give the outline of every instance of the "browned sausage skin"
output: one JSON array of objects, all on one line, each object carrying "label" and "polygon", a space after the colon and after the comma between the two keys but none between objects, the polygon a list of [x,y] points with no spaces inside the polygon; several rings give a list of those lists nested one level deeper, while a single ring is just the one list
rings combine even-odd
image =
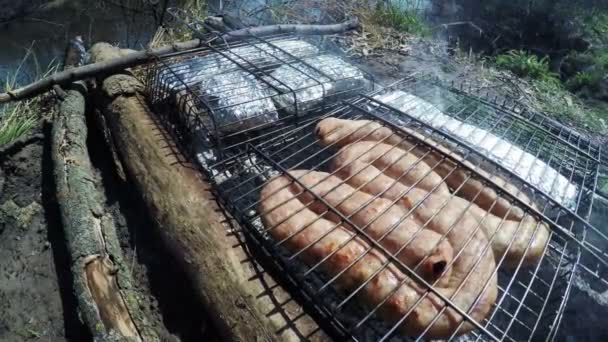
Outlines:
[{"label": "browned sausage skin", "polygon": [[[405,150],[411,150],[414,155],[423,158],[424,162],[433,168],[436,173],[445,178],[445,183],[453,189],[459,189],[457,195],[470,201],[474,200],[475,204],[499,217],[505,217],[510,220],[522,220],[524,215],[523,210],[512,206],[509,201],[499,195],[491,188],[484,186],[482,182],[469,175],[465,170],[458,167],[455,163],[444,158],[436,152],[429,152],[429,148],[425,146],[414,146],[410,141],[402,139],[390,129],[376,122],[367,120],[348,120],[333,118],[327,118],[319,122],[314,130],[321,144],[342,147],[355,142],[364,141],[379,141],[391,145],[398,145]],[[526,195],[510,183],[498,176],[488,174],[484,171],[477,169],[480,173],[504,186],[510,194],[529,204],[533,202]],[[407,134],[425,141],[440,151],[444,151],[448,154],[450,153],[447,149],[431,139],[407,128],[403,128]],[[467,164],[475,167],[467,161],[462,161]]]},{"label": "browned sausage skin", "polygon": [[[359,142],[342,147],[333,160],[330,170],[350,185],[357,187],[370,194],[393,200],[399,200],[408,195],[412,186],[432,192],[435,199],[445,202],[445,211],[455,216],[471,216],[479,222],[487,237],[492,237],[492,247],[497,260],[504,259],[502,265],[509,267],[514,267],[520,264],[529,265],[537,263],[543,255],[549,236],[549,230],[545,223],[541,222],[526,214],[521,221],[515,221],[502,219],[457,196],[452,196],[440,186],[441,178],[423,187],[418,186],[423,183],[417,177],[430,178],[426,172],[411,173],[409,165],[413,159],[403,158],[388,158],[378,155],[384,153],[390,149],[395,155],[403,155],[405,151],[400,152],[394,151],[399,149],[386,144],[376,144],[372,142]],[[381,159],[391,159],[383,164],[377,161]],[[376,168],[380,165],[382,169]]]},{"label": "browned sausage skin", "polygon": [[[284,245],[293,252],[303,251],[300,255],[311,264],[325,259],[321,266],[331,276],[342,274],[337,280],[337,285],[348,291],[352,291],[365,284],[357,296],[371,307],[380,306],[380,311],[387,320],[394,323],[400,320],[409,312],[401,327],[404,334],[417,336],[432,324],[425,335],[426,338],[446,338],[453,334],[461,334],[470,331],[473,326],[435,295],[403,274],[378,251],[353,233],[349,228],[320,216],[302,202],[302,188],[294,183],[287,175],[272,178],[262,189],[258,210],[262,215],[262,220],[275,240],[283,240],[290,236]],[[496,298],[496,280],[491,250],[485,249],[486,253],[480,253],[484,236],[476,236],[471,246],[469,241],[457,251],[457,255],[452,262],[453,271],[446,286],[435,285],[437,292],[451,299],[454,304],[469,314],[475,321],[481,321],[489,312]],[[477,258],[470,259],[468,249],[477,250]],[[307,170],[302,173],[310,174]]]},{"label": "browned sausage skin", "polygon": [[[315,194],[326,201],[343,215],[350,219],[355,225],[374,239],[406,265],[413,268],[418,266],[417,273],[431,283],[439,279],[439,284],[446,284],[450,277],[452,268],[447,268],[453,258],[453,251],[450,243],[439,234],[431,230],[423,229],[403,208],[384,198],[373,199],[371,195],[357,190],[338,178],[322,172],[300,171],[295,170],[290,173]],[[309,203],[308,207],[320,216],[329,209],[311,193],[306,191],[297,197],[304,203]],[[327,218],[338,223],[342,223],[340,219],[334,215],[328,215]],[[348,228],[354,228],[344,224]]]}]

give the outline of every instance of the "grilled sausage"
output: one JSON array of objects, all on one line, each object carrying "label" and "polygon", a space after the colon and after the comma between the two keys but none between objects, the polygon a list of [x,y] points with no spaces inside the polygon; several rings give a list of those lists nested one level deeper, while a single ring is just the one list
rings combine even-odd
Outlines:
[{"label": "grilled sausage", "polygon": [[[449,190],[441,178],[424,162],[413,154],[409,153],[397,146],[382,143],[366,141],[345,145],[333,159],[331,166],[332,172],[336,172],[342,175],[356,175],[359,177],[366,175],[373,178],[373,170],[377,170],[397,180],[401,183],[408,186],[415,186],[424,190],[442,194],[449,195]],[[359,173],[365,168],[370,165],[376,166],[365,172]]]},{"label": "grilled sausage", "polygon": [[[549,230],[545,223],[538,221],[528,214],[521,221],[504,220],[459,197],[452,196],[438,186],[431,196],[435,201],[437,211],[445,202],[445,206],[441,211],[442,215],[448,214],[453,217],[464,216],[471,216],[479,222],[488,239],[492,238],[491,242],[495,257],[499,260],[506,254],[503,264],[509,267],[516,267],[523,258],[522,265],[536,264],[542,256],[549,237]],[[370,163],[375,160],[384,158],[378,155],[392,148],[392,152],[400,149],[384,144],[376,144],[369,142],[359,142],[344,146],[334,158],[329,169],[352,186],[359,188],[368,193],[395,201],[400,200],[411,193],[410,186],[418,181],[412,176],[404,183],[402,170],[409,168],[408,162],[412,160],[405,158],[399,159],[393,158],[395,163]],[[429,218],[432,213],[422,211],[422,216]],[[384,173],[376,167],[377,164],[381,165],[385,169]],[[416,173],[420,177],[429,177],[423,173]],[[434,188],[421,188],[428,192]],[[399,155],[398,151],[393,153]]]},{"label": "grilled sausage", "polygon": [[[435,196],[423,190],[412,188],[409,193],[398,202],[401,208],[388,201],[391,205],[391,210],[384,212],[381,216],[383,222],[378,222],[380,227],[375,229],[379,231],[385,231],[386,227],[413,210],[415,215],[409,215],[407,225],[419,228],[424,226],[436,232],[449,241],[454,252],[462,254],[455,260],[450,279],[462,277],[480,257],[483,268],[478,271],[483,279],[488,279],[494,270],[493,253],[483,230],[478,221],[470,215],[460,215],[451,207],[442,208],[442,202],[450,198],[443,196]],[[317,196],[324,199],[327,203],[338,210],[343,214],[350,216],[357,225],[374,224],[373,220],[381,207],[368,205],[380,199],[373,200],[374,196],[358,191],[344,183],[342,179],[324,172],[304,171],[291,171],[291,174]],[[434,251],[433,247],[440,240],[434,239],[431,246],[425,246],[423,250]],[[314,208],[310,208],[318,213],[323,211]],[[413,233],[416,229],[409,228]],[[460,274],[453,274],[459,270]]]},{"label": "grilled sausage", "polygon": [[[359,288],[358,297],[372,307],[380,306],[380,312],[390,323],[396,323],[405,317],[400,329],[405,335],[418,336],[428,327],[425,337],[433,339],[445,338],[454,333],[458,335],[472,330],[473,325],[432,292],[408,277],[389,261],[378,251],[348,229],[320,216],[307,207],[297,196],[302,192],[302,188],[295,184],[286,176],[277,176],[269,181],[262,189],[258,208],[264,224],[273,238],[280,241],[286,240],[285,246],[293,252],[302,252],[301,256],[309,263],[316,263],[324,259],[321,268],[332,277],[341,274],[336,281],[339,286],[346,291],[353,291]],[[480,263],[473,269],[469,263],[458,260],[454,263],[454,270],[447,287],[435,287],[436,291],[450,300],[456,306],[460,308],[476,321],[481,321],[489,312],[496,298],[496,275],[487,275],[494,267],[491,253],[484,255]],[[464,276],[469,270],[473,276],[459,288]]]},{"label": "grilled sausage", "polygon": [[[408,215],[407,211],[388,200],[381,198],[375,199],[367,193],[358,191],[338,178],[322,172],[304,171],[291,171],[291,173],[316,194],[324,199],[341,214],[349,218],[351,222],[381,244],[385,248],[407,266],[414,268],[418,274],[431,283],[440,278],[438,285],[445,285],[451,276],[451,268],[447,267],[452,260],[453,252],[451,245],[446,239],[441,239],[441,235],[431,230],[423,229],[414,220],[413,215]],[[317,200],[310,192],[303,192],[299,197],[303,203],[309,203],[309,208],[320,215],[330,210],[322,202]],[[326,215],[331,220],[340,223],[340,218],[335,215]],[[345,224],[346,228],[354,229]]]},{"label": "grilled sausage", "polygon": [[[358,141],[378,141],[393,145],[399,145],[406,150],[412,150],[412,153],[421,158],[439,174],[452,189],[459,189],[456,194],[465,199],[472,201],[484,210],[489,210],[493,214],[499,217],[505,217],[510,220],[522,220],[524,215],[523,209],[516,207],[512,207],[509,201],[498,194],[491,188],[486,186],[479,180],[469,176],[467,172],[452,161],[445,158],[442,154],[449,154],[475,169],[476,167],[431,139],[420,134],[410,129],[403,127],[407,134],[418,139],[426,142],[443,153],[438,153],[423,145],[415,145],[407,139],[403,139],[388,128],[376,122],[367,120],[348,120],[333,118],[327,118],[319,122],[316,127],[315,132],[321,144],[341,147]],[[476,169],[479,173],[503,186],[511,196],[517,197],[528,205],[533,202],[520,190],[499,176],[489,174],[482,170]]]}]

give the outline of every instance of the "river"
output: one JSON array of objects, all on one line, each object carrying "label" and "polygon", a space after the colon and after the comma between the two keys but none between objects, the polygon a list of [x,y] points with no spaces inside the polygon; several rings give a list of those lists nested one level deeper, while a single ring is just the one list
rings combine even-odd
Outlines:
[{"label": "river", "polygon": [[55,4],[21,19],[16,19],[0,24],[0,45],[2,49],[0,56],[0,80],[4,80],[8,77],[12,78],[30,47],[32,52],[26,62],[19,70],[19,83],[24,83],[30,80],[41,70],[45,70],[47,65],[54,61],[59,62],[63,58],[65,49],[69,40],[77,35],[83,36],[85,42],[106,41],[126,47],[137,48],[143,47],[155,31],[154,17],[149,13],[142,12],[138,9],[132,10],[113,5],[111,0],[105,1],[79,0],[68,0]]}]

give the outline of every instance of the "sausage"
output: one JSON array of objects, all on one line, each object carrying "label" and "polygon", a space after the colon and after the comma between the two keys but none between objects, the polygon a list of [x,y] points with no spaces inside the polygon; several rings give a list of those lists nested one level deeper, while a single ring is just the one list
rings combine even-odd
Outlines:
[{"label": "sausage", "polygon": [[518,198],[528,204],[533,203],[523,192],[499,176],[491,175],[468,162],[431,139],[405,127],[401,127],[411,136],[425,141],[443,153],[432,151],[426,146],[414,146],[409,140],[403,139],[388,128],[376,122],[367,120],[348,120],[333,118],[327,118],[319,122],[315,129],[315,133],[321,144],[328,146],[342,147],[355,142],[366,141],[378,141],[392,145],[399,145],[406,150],[412,149],[412,153],[421,158],[441,176],[445,179],[446,184],[453,189],[459,189],[456,195],[473,202],[485,210],[489,210],[494,215],[512,220],[523,220],[524,211],[518,207],[512,207],[509,201],[498,194],[491,188],[486,186],[474,176],[469,177],[468,172],[461,168],[455,163],[443,157],[442,154],[450,154],[469,166],[476,169],[482,175],[504,186],[510,195]]},{"label": "sausage", "polygon": [[[508,267],[516,267],[523,258],[522,265],[535,265],[542,256],[549,237],[549,231],[547,226],[544,222],[540,222],[529,215],[525,215],[521,221],[505,220],[485,211],[476,205],[456,196],[452,196],[438,186],[430,197],[434,199],[434,208],[438,210],[445,202],[445,207],[441,210],[441,214],[454,217],[465,216],[471,216],[478,222],[488,238],[493,237],[491,242],[495,257],[499,260],[506,254],[503,264]],[[353,187],[360,188],[367,193],[395,201],[400,200],[409,195],[411,191],[409,185],[416,182],[416,178],[410,178],[408,184],[404,184],[400,173],[394,170],[408,169],[408,159],[397,160],[396,164],[382,165],[388,171],[382,172],[369,161],[379,158],[376,154],[386,152],[392,146],[384,144],[376,145],[369,142],[358,142],[343,147],[334,158],[329,169]],[[422,217],[429,218],[434,212],[419,211]],[[420,177],[426,177],[424,173],[416,175]],[[422,188],[422,190],[430,191],[434,189]],[[355,156],[365,156],[360,159]]]},{"label": "sausage", "polygon": [[[427,229],[422,229],[404,209],[383,198],[373,199],[371,195],[358,191],[338,178],[322,172],[304,171],[290,171],[293,176],[297,178],[315,194],[325,199],[331,206],[350,219],[355,225],[377,241],[392,254],[398,253],[397,258],[431,283],[440,278],[438,284],[444,284],[450,278],[451,268],[447,267],[452,260],[453,252],[451,245],[446,239],[441,239],[441,235]],[[303,192],[299,197],[303,203],[307,203],[309,208],[319,215],[327,212],[328,208],[309,192]],[[336,215],[328,215],[327,218],[337,223],[342,223]],[[354,227],[346,227],[354,230]]]},{"label": "sausage", "polygon": [[[449,190],[441,178],[425,163],[419,158],[413,154],[407,152],[399,147],[382,143],[364,141],[344,146],[333,159],[330,167],[333,172],[337,172],[341,175],[353,175],[357,174],[369,165],[373,165],[378,170],[407,186],[415,186],[424,190],[449,195]],[[365,172],[362,174],[372,176],[371,172]]]},{"label": "sausage", "polygon": [[[550,238],[550,231],[548,225],[544,222],[539,220],[526,213],[522,220],[518,221],[506,220],[489,213],[475,205],[465,200],[458,197],[453,197],[448,199],[445,211],[449,211],[454,215],[458,215],[465,211],[465,215],[470,215],[480,222],[482,228],[489,240],[492,237],[491,243],[497,262],[505,255],[504,260],[502,264],[508,268],[514,268],[521,264],[523,266],[536,265],[544,254],[546,246]],[[441,202],[441,199],[432,196],[431,198],[436,198],[437,203]]]},{"label": "sausage", "polygon": [[[341,273],[336,281],[338,286],[346,291],[352,291],[364,284],[357,297],[371,307],[375,307],[384,301],[380,308],[380,312],[385,319],[393,324],[399,321],[411,310],[410,314],[405,318],[399,329],[408,336],[418,336],[431,325],[424,337],[432,339],[446,338],[455,333],[459,335],[472,330],[473,326],[454,310],[446,305],[439,297],[408,277],[390,262],[377,250],[344,226],[338,225],[307,208],[298,195],[302,192],[302,188],[292,182],[287,175],[275,176],[265,184],[261,191],[258,207],[264,225],[275,240],[283,240],[292,235],[284,245],[293,252],[301,251],[307,246],[311,246],[302,252],[301,257],[309,263],[315,263],[327,258],[320,267],[331,277]],[[487,275],[487,270],[492,269],[493,263],[490,252],[490,258],[484,257],[477,267],[471,270],[474,278],[468,280],[458,292],[456,292],[462,280],[462,274],[469,265],[457,260],[454,264],[454,271],[447,286],[435,288],[438,293],[451,299],[454,304],[469,314],[474,320],[481,322],[487,315],[496,299],[497,288],[495,275],[482,280],[482,274]],[[479,285],[487,282],[488,286],[482,292]]]}]

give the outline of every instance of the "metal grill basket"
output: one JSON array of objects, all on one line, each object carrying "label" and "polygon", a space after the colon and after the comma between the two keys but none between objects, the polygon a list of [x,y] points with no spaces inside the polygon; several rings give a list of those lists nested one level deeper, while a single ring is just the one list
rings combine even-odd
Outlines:
[{"label": "metal grill basket", "polygon": [[[372,340],[426,340],[433,322],[416,335],[406,337],[398,332],[412,310],[390,323],[380,317],[380,306],[363,306],[357,298],[374,276],[355,288],[339,289],[336,275],[322,272],[323,262],[304,262],[301,257],[311,244],[297,251],[286,247],[289,239],[278,241],[272,237],[272,227],[264,226],[259,210],[261,190],[273,176],[283,175],[327,208],[321,216],[329,216],[352,229],[350,240],[359,239],[371,247],[360,258],[370,254],[372,248],[386,261],[375,275],[392,266],[425,290],[425,296],[438,296],[446,305],[441,311],[453,310],[476,329],[462,336],[453,333],[447,340],[517,341],[550,340],[556,337],[577,270],[582,262],[584,269],[600,276],[604,274],[608,259],[597,246],[607,245],[608,238],[587,221],[592,208],[601,154],[600,148],[543,115],[525,110],[505,100],[473,94],[462,85],[445,85],[434,79],[411,77],[384,89],[372,92],[372,79],[340,58],[327,53],[321,44],[286,34],[263,39],[256,37],[230,44],[208,44],[202,48],[161,58],[149,68],[146,81],[151,102],[163,122],[210,180],[220,202],[243,228],[253,248],[260,252],[267,264],[335,339]],[[497,297],[488,315],[481,321],[473,320],[469,309],[442,295],[436,287],[422,278],[362,227],[288,171],[298,169],[332,173],[330,164],[339,150],[334,146],[321,144],[315,134],[317,122],[329,117],[353,120],[369,120],[389,129],[401,140],[441,156],[472,179],[477,179],[507,200],[511,208],[517,207],[550,227],[549,240],[538,262],[526,268],[522,260],[512,268],[505,268],[505,255],[496,259]],[[529,197],[534,205],[511,195],[485,172],[502,176]],[[465,279],[475,276],[470,270]]]}]

